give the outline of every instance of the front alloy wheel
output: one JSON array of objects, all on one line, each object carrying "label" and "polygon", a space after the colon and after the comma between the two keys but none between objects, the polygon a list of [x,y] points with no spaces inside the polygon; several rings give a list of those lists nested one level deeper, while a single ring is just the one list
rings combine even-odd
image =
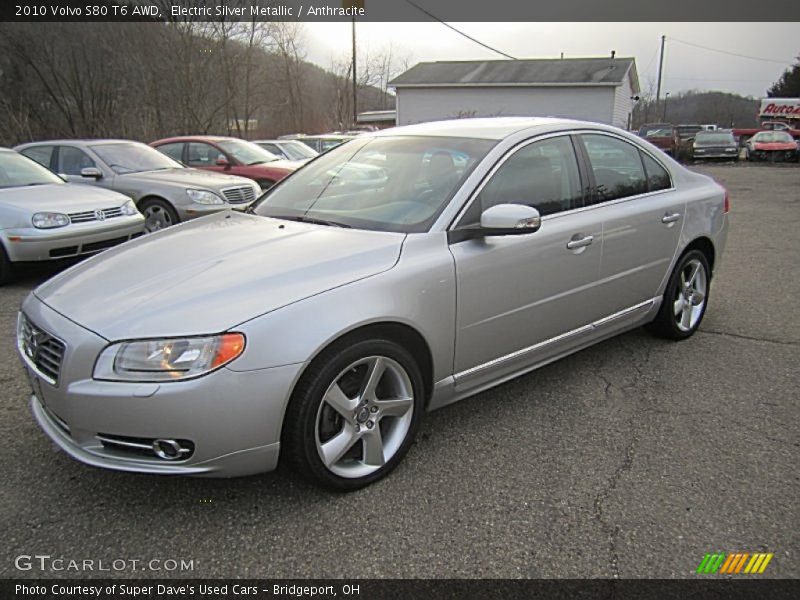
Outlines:
[{"label": "front alloy wheel", "polygon": [[422,408],[423,385],[418,366],[411,355],[402,347],[388,340],[365,340],[343,349],[328,351],[312,364],[298,386],[287,410],[282,450],[301,472],[315,482],[340,491],[357,489],[385,475],[396,466],[413,441]]}]

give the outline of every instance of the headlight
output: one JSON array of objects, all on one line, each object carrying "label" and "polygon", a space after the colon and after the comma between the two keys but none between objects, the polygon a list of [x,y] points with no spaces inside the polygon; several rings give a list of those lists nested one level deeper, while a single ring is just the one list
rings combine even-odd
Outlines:
[{"label": "headlight", "polygon": [[193,202],[206,205],[220,205],[225,203],[224,200],[212,192],[203,190],[193,189],[187,189],[186,192]]},{"label": "headlight", "polygon": [[70,221],[69,217],[66,215],[61,213],[45,212],[38,212],[33,215],[32,220],[32,224],[37,228],[42,229],[57,228],[69,225]]},{"label": "headlight", "polygon": [[142,382],[140,381],[163,382],[190,379],[209,373],[227,364],[243,353],[246,338],[240,333],[227,333],[219,335],[200,337],[144,340],[118,343],[108,346],[101,354],[95,366],[93,377],[100,380]]},{"label": "headlight", "polygon": [[122,215],[129,216],[135,215],[139,212],[133,200],[129,200],[121,208]]}]

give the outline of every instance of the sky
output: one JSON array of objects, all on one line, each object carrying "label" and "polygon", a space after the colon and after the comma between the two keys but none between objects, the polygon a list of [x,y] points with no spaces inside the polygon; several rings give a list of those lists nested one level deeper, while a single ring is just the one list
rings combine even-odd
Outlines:
[{"label": "sky", "polygon": [[[658,66],[658,53],[661,35],[667,36],[662,91],[672,94],[691,89],[728,91],[760,98],[800,53],[800,23],[450,23],[455,27],[486,44],[517,58],[558,58],[563,52],[566,57],[607,56],[614,49],[617,57],[635,56],[641,87],[646,91],[651,85],[654,92]],[[419,23],[357,23],[358,53],[383,53],[391,46],[393,55],[406,59],[410,67],[418,62],[441,60],[489,60],[503,57],[465,38],[438,22]],[[329,69],[334,58],[350,59],[351,25],[347,23],[304,23],[303,36],[308,60]],[[755,60],[695,47],[700,46],[767,60]]]}]

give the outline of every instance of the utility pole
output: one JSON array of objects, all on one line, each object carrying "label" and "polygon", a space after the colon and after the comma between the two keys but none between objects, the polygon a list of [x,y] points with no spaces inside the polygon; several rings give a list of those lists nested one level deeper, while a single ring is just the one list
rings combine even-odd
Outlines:
[{"label": "utility pole", "polygon": [[657,84],[656,107],[656,115],[658,115],[659,109],[662,79],[665,42],[666,36],[662,34],[661,39],[660,54],[658,74]]},{"label": "utility pole", "polygon": [[358,113],[357,102],[357,70],[356,47],[356,26],[355,15],[352,18],[352,83],[353,105],[353,127],[357,126],[357,117]]}]

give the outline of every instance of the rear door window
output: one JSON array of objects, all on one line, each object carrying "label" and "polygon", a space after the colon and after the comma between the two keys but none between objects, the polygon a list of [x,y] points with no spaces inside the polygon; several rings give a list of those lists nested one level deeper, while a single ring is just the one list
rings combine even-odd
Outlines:
[{"label": "rear door window", "polygon": [[631,144],[618,138],[599,134],[582,134],[580,138],[588,156],[595,181],[595,191],[593,203],[604,202],[645,193],[648,189],[647,180],[639,150]]},{"label": "rear door window", "polygon": [[179,162],[183,162],[182,153],[183,153],[184,143],[180,142],[170,143],[161,145],[157,147],[157,151],[158,150],[169,157]]},{"label": "rear door window", "polygon": [[21,154],[35,161],[46,168],[51,169],[52,167],[52,159],[55,146],[38,146],[27,148],[21,151]]}]

